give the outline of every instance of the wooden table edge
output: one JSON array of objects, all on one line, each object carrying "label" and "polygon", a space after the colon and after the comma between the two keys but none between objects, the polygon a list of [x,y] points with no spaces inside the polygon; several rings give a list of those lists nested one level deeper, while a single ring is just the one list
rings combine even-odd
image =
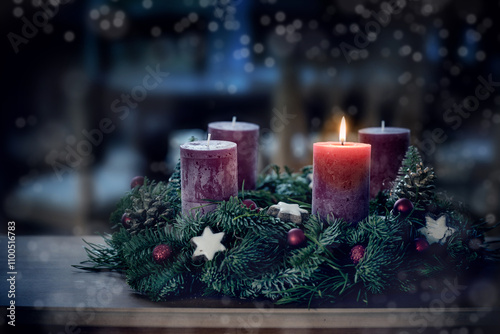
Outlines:
[{"label": "wooden table edge", "polygon": [[500,308],[450,308],[442,309],[414,308],[393,308],[375,309],[371,308],[355,309],[267,309],[263,310],[252,308],[143,308],[107,308],[103,309],[89,308],[48,307],[40,308],[22,307],[19,310],[27,324],[66,326],[99,327],[157,327],[180,328],[272,328],[314,329],[335,328],[421,328],[426,326],[439,327],[474,326],[497,326],[500,315]]}]

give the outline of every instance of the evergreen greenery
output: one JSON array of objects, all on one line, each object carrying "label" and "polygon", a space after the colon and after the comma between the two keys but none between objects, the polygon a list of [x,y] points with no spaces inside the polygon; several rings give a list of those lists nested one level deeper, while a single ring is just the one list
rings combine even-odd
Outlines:
[{"label": "evergreen greenery", "polygon": [[[369,302],[370,296],[390,290],[413,291],[418,281],[447,272],[464,273],[473,263],[498,258],[498,252],[487,250],[485,242],[478,250],[468,246],[471,239],[484,240],[484,232],[489,229],[483,222],[475,222],[465,210],[444,197],[434,193],[432,170],[424,167],[417,150],[410,147],[392,193],[381,193],[371,204],[369,217],[353,226],[333,217],[325,220],[312,214],[302,227],[308,240],[304,246],[295,249],[287,244],[287,232],[297,226],[266,214],[266,208],[280,201],[300,203],[302,207],[310,209],[311,201],[310,177],[313,169],[309,165],[297,173],[274,166],[269,167],[259,178],[256,190],[240,192],[239,197],[218,203],[217,210],[204,215],[184,216],[180,213],[180,164],[167,183],[146,181],[142,187],[133,189],[120,200],[110,219],[116,230],[112,235],[104,235],[105,245],[87,243],[88,260],[74,267],[87,270],[115,270],[123,273],[130,287],[156,301],[165,300],[174,296],[212,295],[245,298],[268,298],[279,304],[298,303],[309,305],[325,302],[333,303],[349,295],[361,302]],[[418,228],[424,225],[430,199],[434,203],[433,214],[447,216],[447,224],[457,230],[444,245],[433,245],[424,252],[416,251],[414,241]],[[226,251],[216,253],[212,261],[202,261],[192,258],[194,249],[190,239],[200,235],[208,225],[214,233],[223,232]],[[137,210],[137,204],[146,205],[144,199],[159,202],[156,207],[169,209],[167,215],[150,215],[154,222],[132,230],[120,224],[122,213]],[[390,212],[394,201],[402,195],[409,196],[416,209],[405,219]],[[165,263],[157,264],[152,257],[153,248],[160,244],[168,244],[174,253]],[[356,263],[350,259],[350,251],[356,246],[364,248],[364,256]],[[253,200],[263,209],[251,210],[241,202],[245,197]],[[413,177],[409,183],[407,175]]]}]

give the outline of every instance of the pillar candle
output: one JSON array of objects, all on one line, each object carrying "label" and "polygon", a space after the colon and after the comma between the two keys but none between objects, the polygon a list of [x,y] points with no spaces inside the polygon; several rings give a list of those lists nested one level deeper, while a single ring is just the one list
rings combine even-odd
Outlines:
[{"label": "pillar candle", "polygon": [[253,123],[241,122],[236,122],[234,118],[232,122],[213,122],[208,124],[208,131],[211,135],[211,139],[230,141],[237,144],[238,174],[238,189],[241,190],[244,183],[244,190],[250,190],[255,189],[256,185],[258,161],[258,156],[259,126]]},{"label": "pillar candle", "polygon": [[370,179],[370,195],[373,199],[380,191],[391,188],[393,183],[397,176],[397,174],[410,142],[410,130],[405,128],[387,127],[382,123],[382,127],[375,127],[365,128],[358,131],[359,142],[370,144],[372,147],[371,164]]},{"label": "pillar candle", "polygon": [[369,215],[369,199],[370,154],[371,150],[370,145],[366,144],[346,142],[343,144],[339,142],[319,142],[313,144],[313,187],[312,210],[313,214],[318,214],[325,219],[330,213],[336,218],[341,218],[350,223],[357,223]]},{"label": "pillar candle", "polygon": [[371,148],[369,144],[345,142],[346,132],[345,120],[343,118],[339,138],[341,142],[319,142],[313,144],[313,175],[312,214],[319,214],[321,218],[325,219],[329,216],[340,218],[349,223],[354,224],[366,218],[369,214],[370,162]]},{"label": "pillar candle", "polygon": [[212,211],[217,207],[213,204],[209,204],[205,199],[216,200],[227,200],[232,196],[238,196],[237,169],[237,147],[236,143],[225,141],[212,140],[210,141],[197,141],[186,143],[180,146],[181,166],[181,192],[182,210],[183,214],[194,214],[192,208],[204,206],[198,209],[202,214]]}]

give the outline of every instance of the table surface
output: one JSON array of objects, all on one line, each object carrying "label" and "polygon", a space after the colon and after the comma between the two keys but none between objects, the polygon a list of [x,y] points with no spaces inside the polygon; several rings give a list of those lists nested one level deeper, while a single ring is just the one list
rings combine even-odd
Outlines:
[{"label": "table surface", "polygon": [[[131,290],[127,285],[122,274],[111,272],[88,272],[71,267],[86,259],[83,239],[93,243],[102,243],[102,238],[98,236],[74,237],[50,236],[21,236],[16,238],[16,276],[15,287],[16,325],[36,328],[38,333],[53,332],[63,328],[65,332],[97,332],[105,327],[106,333],[121,332],[137,333],[142,332],[202,333],[324,333],[333,328],[340,329],[346,333],[362,333],[370,327],[373,333],[425,332],[434,331],[438,334],[442,328],[484,328],[483,333],[500,332],[500,324],[497,325],[500,314],[498,284],[493,285],[491,280],[480,280],[463,293],[469,300],[469,305],[459,307],[445,294],[432,296],[419,305],[412,307],[401,305],[386,297],[381,298],[376,307],[336,307],[311,309],[294,307],[278,307],[267,301],[253,301],[224,298],[202,298],[180,299],[164,302],[153,302]],[[0,325],[6,326],[6,307],[10,301],[7,295],[9,284],[3,277],[0,282]],[[6,253],[7,238],[0,235],[0,249]],[[1,276],[8,275],[5,263]]]}]

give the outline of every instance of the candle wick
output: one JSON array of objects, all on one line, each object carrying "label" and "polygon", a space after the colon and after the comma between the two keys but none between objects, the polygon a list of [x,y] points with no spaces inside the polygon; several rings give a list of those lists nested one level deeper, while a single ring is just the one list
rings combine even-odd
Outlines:
[{"label": "candle wick", "polygon": [[234,129],[236,121],[236,116],[233,116],[232,119],[232,126]]},{"label": "candle wick", "polygon": [[211,133],[208,134],[207,143],[207,148],[209,148],[210,141],[211,137]]},{"label": "candle wick", "polygon": [[383,119],[381,122],[381,131],[384,132],[385,128],[385,122]]},{"label": "candle wick", "polygon": [[342,140],[341,143],[342,147],[344,144],[344,140]]}]

